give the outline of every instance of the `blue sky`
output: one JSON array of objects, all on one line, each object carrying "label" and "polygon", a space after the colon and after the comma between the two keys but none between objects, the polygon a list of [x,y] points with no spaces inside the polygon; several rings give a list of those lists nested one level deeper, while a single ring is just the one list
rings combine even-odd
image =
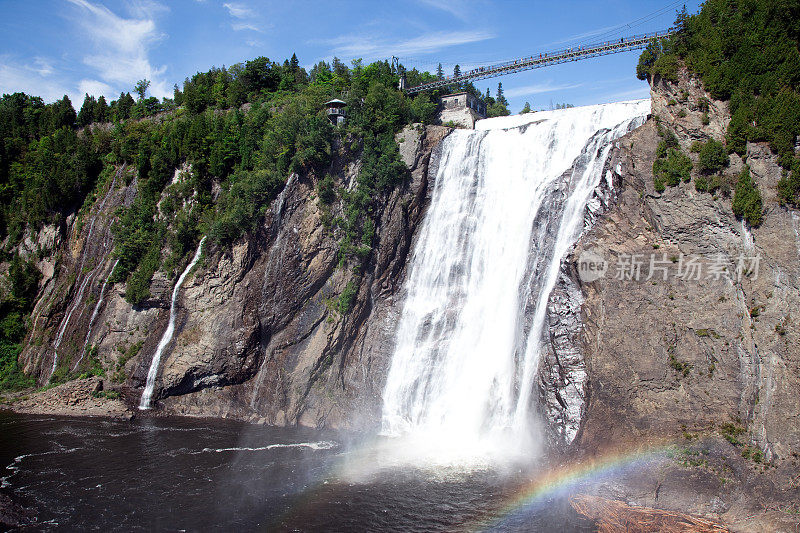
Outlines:
[{"label": "blue sky", "polygon": [[[151,79],[150,93],[158,97],[171,96],[173,86],[194,73],[215,66],[228,65],[263,55],[279,62],[296,52],[302,65],[308,68],[319,60],[363,58],[366,62],[398,55],[406,66],[434,71],[439,61],[449,73],[457,62],[465,70],[479,65],[600,40],[665,28],[673,22],[676,8],[670,0],[622,0],[502,1],[476,0],[332,1],[184,0],[0,0],[0,93],[23,91],[51,101],[67,93],[78,108],[86,92],[115,99],[121,91],[131,91],[137,79]],[[636,51],[597,59],[552,67],[476,83],[483,92],[489,86],[493,94],[500,80],[515,113],[529,100],[535,109],[549,108],[551,102],[583,105],[648,97],[647,84],[635,79]],[[685,1],[689,13],[698,10],[699,0]],[[648,20],[639,20],[669,5],[665,12]]]}]

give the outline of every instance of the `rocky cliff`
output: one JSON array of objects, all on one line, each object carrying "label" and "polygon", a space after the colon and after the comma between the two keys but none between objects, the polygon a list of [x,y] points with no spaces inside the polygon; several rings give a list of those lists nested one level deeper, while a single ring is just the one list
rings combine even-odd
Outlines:
[{"label": "rocky cliff", "polygon": [[[774,190],[782,171],[765,144],[748,144],[746,161],[765,198],[764,220],[752,229],[732,215],[730,187],[745,162],[734,154],[720,179],[724,186],[714,193],[698,192],[693,179],[658,193],[653,182],[653,163],[664,131],[674,132],[683,151],[696,160],[692,144],[707,139],[722,141],[730,117],[726,104],[712,99],[684,70],[676,84],[657,79],[652,83],[652,118],[616,143],[603,174],[607,176],[586,211],[583,237],[564,263],[548,309],[549,344],[542,361],[539,392],[552,449],[581,456],[627,446],[670,446],[671,462],[647,464],[624,484],[608,484],[597,489],[634,503],[722,515],[746,529],[789,523],[799,497],[797,472],[800,449],[800,344],[797,311],[800,305],[800,214],[778,205]],[[336,299],[355,279],[352,271],[339,267],[337,237],[325,221],[332,215],[317,201],[314,177],[293,174],[256,232],[227,249],[210,245],[178,294],[176,333],[161,362],[155,388],[156,412],[231,417],[274,424],[357,428],[372,427],[379,421],[382,390],[400,307],[407,257],[429,197],[439,143],[450,129],[432,126],[407,128],[397,139],[411,178],[391,193],[379,209],[374,249],[363,267],[352,306],[342,313]],[[22,243],[26,257],[36,254],[44,276],[22,362],[43,384],[53,375],[96,364],[106,369],[105,389],[119,391],[130,407],[137,404],[153,355],[167,325],[173,280],[157,273],[150,288],[152,298],[135,308],[123,300],[125,286],[109,282],[114,267],[112,226],[118,207],[131,204],[138,188],[135,171],[121,166],[88,212],[69,218],[62,228],[49,227]],[[339,186],[350,188],[358,171],[358,163],[333,168]],[[605,274],[589,279],[581,272],[587,256],[601,259]],[[182,167],[173,178],[179,182],[191,169]]]},{"label": "rocky cliff", "polygon": [[[384,349],[395,324],[391,303],[404,272],[407,255],[428,194],[428,169],[437,144],[450,130],[444,127],[408,127],[397,139],[411,178],[388,196],[377,216],[375,245],[363,269],[351,307],[343,313],[336,300],[355,276],[349,269],[340,268],[336,236],[322,218],[337,215],[325,212],[316,197],[314,178],[293,174],[256,232],[229,248],[209,246],[178,294],[176,333],[161,361],[154,394],[159,412],[211,416],[230,416],[280,425],[297,424],[328,427],[374,425],[379,415],[381,387],[390,350]],[[32,317],[33,325],[22,359],[26,370],[45,384],[51,376],[85,368],[88,360],[106,369],[107,385],[120,391],[132,406],[138,401],[154,353],[168,321],[173,280],[158,272],[150,286],[151,299],[134,308],[123,299],[125,286],[108,282],[114,266],[111,229],[118,207],[130,204],[136,193],[136,174],[123,166],[118,171],[89,212],[68,219],[64,228],[48,228],[25,242],[29,255],[43,249],[50,251],[38,265],[45,274],[40,295]],[[359,164],[335,164],[334,173],[343,188],[352,187]],[[177,169],[174,181],[181,181],[191,169]]]},{"label": "rocky cliff", "polygon": [[[671,442],[670,462],[645,465],[624,484],[605,484],[601,491],[641,504],[721,515],[742,530],[783,530],[796,522],[800,444],[800,343],[797,312],[800,307],[800,243],[798,213],[778,205],[774,188],[782,173],[774,155],[762,144],[748,144],[745,159],[764,196],[765,212],[761,227],[751,228],[733,216],[729,191],[698,192],[693,183],[698,171],[692,170],[692,181],[655,191],[652,170],[662,130],[675,132],[684,153],[691,154],[692,143],[712,138],[723,142],[729,115],[725,102],[714,101],[685,70],[676,84],[657,79],[652,82],[652,117],[645,125],[619,140],[607,169],[613,176],[612,209],[597,201],[599,219],[587,212],[587,230],[562,269],[562,279],[550,299],[551,346],[542,375],[543,405],[553,425],[554,440],[564,446],[575,437],[571,448],[581,456],[612,448],[660,446]],[[603,258],[606,273],[593,281],[580,274],[587,256]],[[721,181],[734,184],[744,161],[734,153]]]}]

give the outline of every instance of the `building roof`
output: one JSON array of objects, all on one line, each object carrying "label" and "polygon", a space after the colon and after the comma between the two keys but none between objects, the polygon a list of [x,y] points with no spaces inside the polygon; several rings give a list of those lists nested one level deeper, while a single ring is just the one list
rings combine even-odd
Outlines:
[{"label": "building roof", "polygon": [[343,106],[347,103],[339,99],[332,99],[324,104],[324,105],[329,106],[338,106],[340,105]]},{"label": "building roof", "polygon": [[458,96],[466,95],[475,99],[479,101],[480,102],[485,103],[483,99],[483,98],[474,95],[465,91],[444,95],[441,98],[457,97]]}]

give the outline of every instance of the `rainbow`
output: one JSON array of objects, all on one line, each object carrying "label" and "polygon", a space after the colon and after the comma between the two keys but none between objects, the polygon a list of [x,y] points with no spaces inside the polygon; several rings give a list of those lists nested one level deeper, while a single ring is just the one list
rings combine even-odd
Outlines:
[{"label": "rainbow", "polygon": [[630,448],[610,450],[578,461],[553,467],[520,486],[505,503],[499,507],[492,517],[486,517],[474,527],[467,527],[468,530],[492,529],[501,527],[503,523],[517,517],[548,499],[559,496],[566,496],[580,485],[622,474],[629,470],[651,462],[664,460],[675,447],[670,443],[663,442]]}]

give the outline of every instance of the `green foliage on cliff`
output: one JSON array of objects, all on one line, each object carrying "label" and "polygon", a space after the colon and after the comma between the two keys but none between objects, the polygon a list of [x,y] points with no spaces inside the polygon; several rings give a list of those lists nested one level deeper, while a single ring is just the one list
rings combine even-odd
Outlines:
[{"label": "green foliage on cliff", "polygon": [[[732,117],[727,133],[727,148],[742,155],[747,141],[767,141],[780,158],[781,165],[788,169],[794,168],[794,145],[800,130],[800,22],[800,4],[793,0],[707,0],[696,15],[679,14],[676,24],[682,31],[671,38],[653,43],[641,54],[636,74],[642,79],[653,76],[674,79],[679,59],[702,79],[705,88],[717,99],[729,100]],[[798,201],[795,189],[793,201]]]},{"label": "green foliage on cliff", "polygon": [[[411,100],[396,89],[398,74],[386,61],[364,66],[357,60],[350,69],[339,61],[317,63],[307,74],[295,56],[280,65],[262,57],[229,67],[196,74],[174,91],[174,99],[147,98],[143,84],[137,101],[126,92],[109,104],[102,98],[87,95],[77,115],[68,97],[51,104],[20,93],[0,98],[0,238],[8,237],[3,253],[11,254],[27,230],[37,230],[47,223],[62,225],[70,214],[87,217],[96,198],[105,193],[115,172],[137,191],[134,200],[118,210],[112,228],[117,265],[110,282],[126,282],[125,299],[136,305],[148,299],[153,274],[161,268],[172,277],[181,270],[203,234],[209,235],[209,245],[226,246],[246,233],[262,231],[264,217],[292,173],[317,183],[321,201],[340,214],[329,225],[340,238],[340,258],[355,274],[338,300],[339,312],[348,312],[357,293],[362,266],[371,254],[377,216],[389,193],[408,176],[393,138],[402,127],[412,122],[431,123],[437,107],[434,95],[420,95]],[[33,382],[21,373],[17,360],[38,286],[38,270],[15,255],[9,275],[10,294],[0,302],[0,388],[28,386]],[[344,97],[348,103],[346,125],[333,127],[322,104],[332,97]],[[331,174],[359,158],[362,163],[354,187],[344,190]],[[412,70],[410,76],[424,76]]]},{"label": "green foliage on cliff", "polygon": [[704,174],[714,174],[722,171],[728,164],[730,160],[723,144],[712,139],[709,139],[699,147],[697,167],[700,172]]},{"label": "green foliage on cliff", "polygon": [[654,161],[653,168],[654,180],[658,183],[662,183],[671,186],[676,186],[682,181],[687,182],[691,179],[690,174],[692,167],[691,159],[687,156],[678,148],[668,148],[664,157],[660,157]]},{"label": "green foliage on cliff", "polygon": [[791,172],[784,170],[782,178],[778,183],[778,190],[779,200],[781,203],[795,207],[800,207],[800,160],[795,159],[792,162]]},{"label": "green foliage on cliff", "polygon": [[33,386],[33,380],[24,375],[17,361],[18,356],[21,350],[21,344],[26,332],[26,317],[33,307],[38,289],[40,274],[33,261],[25,261],[15,254],[11,261],[8,277],[10,288],[9,292],[0,298],[0,390],[16,389]]},{"label": "green foliage on cliff", "polygon": [[751,226],[756,227],[760,225],[763,219],[763,202],[760,191],[752,179],[749,168],[746,164],[740,174],[735,190],[732,205],[733,212],[738,218],[742,218],[748,222]]},{"label": "green foliage on cliff", "polygon": [[690,181],[692,165],[691,159],[682,152],[677,138],[675,134],[659,125],[658,132],[662,139],[659,143],[656,154],[656,158],[653,164],[653,169],[654,187],[657,192],[664,192],[666,185],[676,186],[682,181],[686,182]]}]

